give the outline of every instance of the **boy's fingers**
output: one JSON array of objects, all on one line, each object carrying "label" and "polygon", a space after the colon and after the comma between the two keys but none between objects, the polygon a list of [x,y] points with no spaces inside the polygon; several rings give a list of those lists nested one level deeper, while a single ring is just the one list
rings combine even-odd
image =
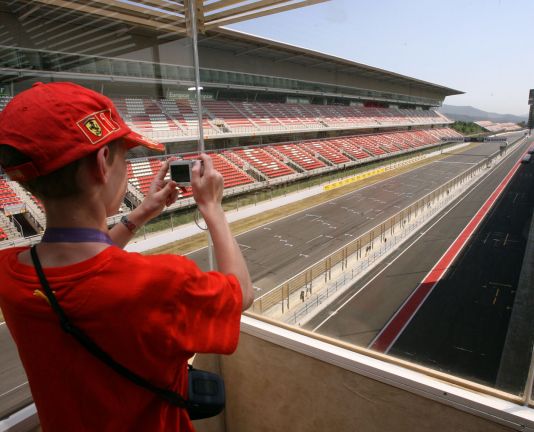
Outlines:
[{"label": "boy's fingers", "polygon": [[201,163],[199,161],[195,161],[195,162],[192,167],[192,172],[195,173],[200,174]]},{"label": "boy's fingers", "polygon": [[178,195],[178,189],[175,187],[173,187],[169,193],[166,200],[166,205],[169,206],[173,204],[176,200]]},{"label": "boy's fingers", "polygon": [[155,177],[158,181],[159,180],[163,181],[165,177],[169,167],[169,162],[165,160]]},{"label": "boy's fingers", "polygon": [[158,191],[157,191],[153,194],[155,198],[160,199],[166,199],[171,193],[172,195],[172,191],[176,189],[176,183],[173,181],[169,181]]},{"label": "boy's fingers", "polygon": [[166,183],[165,178],[169,167],[169,163],[168,161],[164,161],[162,165],[153,179],[150,185],[149,189],[149,193],[154,193],[158,192],[159,189],[165,187]]},{"label": "boy's fingers", "polygon": [[211,171],[213,168],[213,162],[211,158],[211,157],[204,153],[200,154],[200,156],[204,166],[204,171],[207,172]]}]

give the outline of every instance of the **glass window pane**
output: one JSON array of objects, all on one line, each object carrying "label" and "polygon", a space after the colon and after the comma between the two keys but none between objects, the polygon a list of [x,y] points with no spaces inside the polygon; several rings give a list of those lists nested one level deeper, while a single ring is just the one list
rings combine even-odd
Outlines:
[{"label": "glass window pane", "polygon": [[[508,134],[506,140],[464,142],[464,135],[483,137],[496,131],[474,123],[469,133],[437,110],[447,96],[458,91],[387,71],[241,33],[211,29],[198,36],[198,45],[182,21],[183,14],[177,2],[118,2],[86,1],[82,12],[78,3],[58,2],[61,6],[21,0],[3,3],[0,15],[0,110],[17,94],[38,82],[72,81],[110,96],[130,128],[167,146],[165,156],[137,148],[129,154],[127,194],[120,213],[127,213],[141,203],[158,168],[168,156],[194,159],[202,148],[210,153],[225,182],[225,209],[255,208],[261,202],[276,203],[244,228],[239,241],[251,270],[256,296],[251,312],[349,345],[359,352],[387,354],[389,359],[432,374],[436,371],[527,399],[533,335],[529,307],[532,281],[522,274],[529,238],[529,212],[532,206],[532,164],[521,164],[509,185],[498,187],[528,147],[522,132]],[[30,392],[5,325],[0,327],[0,362],[15,373],[0,385],[0,418],[30,401]],[[40,233],[45,225],[38,202],[27,196],[27,204],[13,203],[1,208],[1,227],[11,245]],[[139,233],[139,238],[194,220],[191,188],[182,189],[177,204]],[[196,248],[188,255],[207,271],[211,262],[205,249]],[[195,65],[194,48],[198,47],[199,65]],[[183,253],[179,246],[169,246],[173,253]],[[481,216],[477,211],[484,207],[492,210]],[[466,236],[464,228],[477,226]]]},{"label": "glass window pane", "polygon": [[[36,82],[70,81],[103,93],[112,99],[122,117],[132,129],[151,139],[165,143],[169,153],[197,147],[199,127],[194,115],[194,97],[189,89],[194,81],[192,39],[186,31],[183,16],[163,3],[161,8],[153,8],[147,5],[119,2],[105,6],[101,1],[84,1],[83,12],[75,2],[59,2],[61,7],[41,2],[16,1],[2,3],[0,14],[0,110],[17,94],[29,88]],[[23,193],[0,173],[0,190],[4,193],[9,188],[10,201],[6,204],[3,194],[0,200],[0,247],[13,244],[42,233],[46,222],[38,200]],[[26,377],[2,315],[0,315],[0,373],[9,377],[0,381],[0,419],[32,402]],[[138,205],[147,192],[149,184],[163,161],[161,154],[135,148],[130,154],[128,191],[120,212],[127,213]],[[110,219],[110,225],[116,223],[117,216]],[[192,193],[188,190],[181,193],[187,197]]]}]

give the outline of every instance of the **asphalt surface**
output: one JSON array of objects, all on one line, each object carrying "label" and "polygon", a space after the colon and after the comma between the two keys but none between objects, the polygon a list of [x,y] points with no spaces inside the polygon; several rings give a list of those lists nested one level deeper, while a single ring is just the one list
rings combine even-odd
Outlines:
[{"label": "asphalt surface", "polygon": [[[350,241],[354,238],[379,224],[400,210],[498,150],[499,144],[494,142],[482,144],[465,152],[460,151],[442,160],[375,184],[345,196],[266,225],[238,236],[237,240],[241,246],[250,269],[254,284],[257,289],[256,298]],[[30,397],[27,380],[5,325],[0,326],[0,419],[4,417],[29,401]],[[189,255],[203,267],[207,268],[207,256],[204,249]],[[377,302],[389,301],[389,294]],[[372,312],[375,305],[368,305],[367,310]],[[375,314],[367,311],[368,316]]]},{"label": "asphalt surface", "polygon": [[25,373],[20,361],[17,350],[5,323],[1,323],[0,328],[0,419],[32,402],[31,396]]},{"label": "asphalt surface", "polygon": [[[522,164],[498,202],[462,253],[458,257],[454,266],[437,285],[417,314],[390,350],[390,354],[438,368],[443,371],[488,385],[495,386],[515,297],[531,220],[534,201],[534,164]],[[519,387],[504,389],[518,394],[523,391],[529,368],[519,369],[501,370],[501,375],[519,375],[523,378],[515,381]],[[516,356],[530,355],[530,350],[518,352],[518,345],[506,347]]]},{"label": "asphalt surface", "polygon": [[[463,377],[494,386],[524,250],[525,226],[529,223],[532,206],[532,192],[524,191],[532,181],[532,165],[522,167],[490,214],[476,232],[476,237],[468,245],[442,281],[437,286],[388,353],[397,356]],[[528,144],[524,145],[460,199],[447,208],[430,227],[426,227],[384,264],[369,274],[306,325],[308,329],[361,346],[369,346],[379,332],[420,283],[510,170]]]},{"label": "asphalt surface", "polygon": [[[449,180],[457,176],[499,149],[499,143],[491,142],[466,151],[451,155],[442,160],[380,182],[285,218],[268,224],[238,236],[237,240],[240,245],[248,265],[256,291],[257,298],[356,238],[389,218],[411,203],[419,199]],[[208,268],[206,248],[189,254],[204,270]]]}]

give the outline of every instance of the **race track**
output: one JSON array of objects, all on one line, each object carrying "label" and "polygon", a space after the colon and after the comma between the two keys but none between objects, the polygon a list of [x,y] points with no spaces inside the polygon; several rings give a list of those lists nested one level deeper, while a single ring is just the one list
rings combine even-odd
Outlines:
[{"label": "race track", "polygon": [[[444,183],[460,174],[498,150],[499,143],[480,143],[474,148],[449,155],[443,159],[361,189],[330,201],[247,232],[237,237],[249,266],[258,298],[294,275],[383,221]],[[426,246],[422,255],[406,254],[404,264],[396,268],[388,279],[384,279],[379,287],[367,292],[375,292],[356,305],[336,313],[336,318],[318,331],[359,344],[367,344],[408,294],[437,255],[452,237],[452,224],[449,235],[438,234],[426,237],[420,243]],[[31,399],[25,375],[5,325],[0,325],[0,362],[3,366],[0,372],[0,419],[16,409],[28,403]],[[203,267],[207,267],[207,252],[203,249],[189,255]],[[475,210],[480,203],[472,198],[464,200]],[[457,221],[458,228],[462,223],[461,213],[450,220]],[[348,322],[341,321],[344,315],[353,316]]]}]

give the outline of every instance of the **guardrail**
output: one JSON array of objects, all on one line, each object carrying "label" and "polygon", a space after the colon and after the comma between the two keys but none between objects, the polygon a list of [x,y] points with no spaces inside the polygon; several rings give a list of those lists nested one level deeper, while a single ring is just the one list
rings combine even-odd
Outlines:
[{"label": "guardrail", "polygon": [[[262,126],[258,128],[254,127],[229,127],[229,131],[223,131],[210,128],[204,129],[204,137],[211,137],[216,136],[222,138],[226,137],[251,136],[256,136],[288,132],[297,133],[302,133],[314,131],[360,130],[360,129],[423,126],[452,124],[452,121],[439,120],[435,118],[430,118],[426,120],[417,121],[409,119],[405,121],[392,121],[371,119],[370,121],[362,122],[328,122],[324,125],[316,124],[301,124],[294,126],[286,124]],[[163,142],[174,142],[187,141],[198,138],[198,130],[194,129],[186,129],[178,131],[166,130],[140,131],[134,124],[130,122],[130,126],[135,130],[152,139]]]},{"label": "guardrail", "polygon": [[[394,157],[432,148],[433,147],[441,149],[440,145],[434,143],[406,151],[393,154],[388,154],[372,157],[362,160],[351,161],[340,165],[328,166],[301,173],[297,173],[282,177],[235,187],[224,190],[224,197],[230,197],[265,189],[274,186],[282,185],[296,180],[300,180],[322,174],[338,172],[345,169],[350,169],[360,165],[376,162],[390,157]],[[40,235],[31,237],[6,240],[0,242],[0,249],[17,246],[33,245],[39,241]],[[191,196],[190,198],[181,199],[165,209],[162,214],[163,215],[171,213],[175,211],[190,208],[196,205],[194,200]],[[387,171],[412,162],[431,156],[431,153],[391,163],[382,167]],[[114,215],[107,218],[107,225],[111,226],[119,222],[121,217],[128,212]],[[136,235],[146,238],[147,232],[144,226]],[[359,175],[365,175],[365,173],[357,174]]]},{"label": "guardrail", "polygon": [[[414,226],[413,220],[420,220],[433,215],[438,209],[436,204],[441,201],[453,201],[453,192],[463,186],[497,158],[502,156],[502,151],[498,151],[465,172],[454,178],[392,216],[385,221],[296,275],[255,300],[252,307],[253,312],[263,314],[278,306],[284,314],[291,306],[291,296],[301,290],[307,294],[312,292],[313,285],[320,278],[324,278],[325,285],[332,277],[332,271],[335,266],[341,265],[342,271],[347,269],[349,258],[355,258],[357,262],[361,260],[366,260],[368,265],[383,253],[378,254],[374,253],[376,247],[384,245],[382,249],[386,250],[388,238],[392,240],[399,231],[403,231]],[[294,301],[303,301],[302,297],[293,296]],[[519,142],[522,138],[520,138],[513,143]],[[306,314],[309,309],[306,304]],[[388,248],[392,247],[391,241]],[[359,266],[361,270],[365,266]],[[326,295],[330,294],[327,289]]]},{"label": "guardrail", "polygon": [[[438,146],[436,143],[418,147],[418,148],[392,154],[381,155],[360,160],[354,160],[343,164],[323,167],[301,173],[296,173],[281,177],[264,181],[251,183],[226,189],[224,191],[224,197],[226,198],[266,189],[272,187],[285,184],[323,174],[338,172],[365,164],[372,163],[392,157],[404,155]],[[0,242],[0,249],[9,247],[31,245],[38,243],[40,236],[6,240]],[[191,197],[179,200],[164,210],[161,215],[170,214],[178,210],[183,210],[194,207],[196,204],[193,198]],[[408,159],[396,162],[380,167],[387,171],[431,155],[430,153],[425,155],[415,156]],[[111,226],[119,222],[121,217],[128,212],[114,215],[107,218],[107,225]],[[137,236],[146,238],[148,232],[144,226],[137,234]],[[131,185],[129,182],[128,189],[130,190]],[[365,175],[365,172],[357,175]],[[139,198],[134,194],[137,199]]]}]

